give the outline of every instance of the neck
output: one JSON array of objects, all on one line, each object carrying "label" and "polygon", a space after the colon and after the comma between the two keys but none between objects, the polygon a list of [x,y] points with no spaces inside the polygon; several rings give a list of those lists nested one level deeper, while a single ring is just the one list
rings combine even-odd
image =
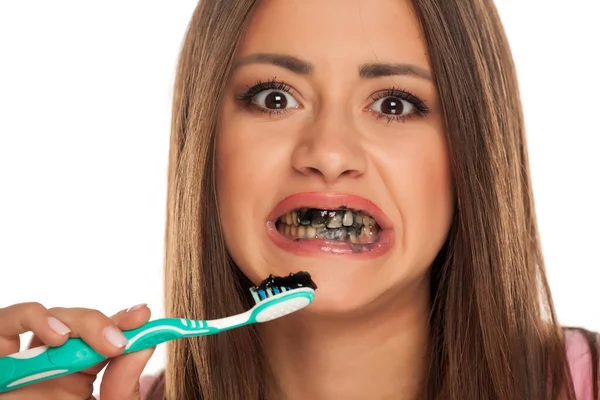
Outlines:
[{"label": "neck", "polygon": [[369,307],[370,311],[343,317],[315,316],[307,312],[294,315],[261,326],[260,332],[269,369],[268,378],[268,397],[288,400],[305,399],[403,399],[410,400],[421,398],[426,376],[427,362],[429,299],[428,289],[406,292],[400,297],[396,295],[392,306],[390,301],[381,301],[382,305]]}]

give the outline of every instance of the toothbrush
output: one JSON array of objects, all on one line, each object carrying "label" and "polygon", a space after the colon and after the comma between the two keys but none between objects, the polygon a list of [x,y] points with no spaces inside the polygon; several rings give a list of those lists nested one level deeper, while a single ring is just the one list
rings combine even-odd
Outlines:
[{"label": "toothbrush", "polygon": [[[265,322],[285,316],[309,305],[314,299],[314,292],[317,287],[307,272],[300,272],[284,277],[270,276],[259,285],[250,288],[250,292],[256,304],[246,312],[225,318],[213,320],[196,320],[173,318],[164,318],[151,321],[137,328],[123,332],[129,341],[122,354],[143,350],[171,340],[215,334],[246,325]],[[70,338],[62,346],[56,347],[40,346],[0,358],[0,393],[10,391],[26,385],[75,373],[98,364],[107,358],[94,350],[80,338]]]}]

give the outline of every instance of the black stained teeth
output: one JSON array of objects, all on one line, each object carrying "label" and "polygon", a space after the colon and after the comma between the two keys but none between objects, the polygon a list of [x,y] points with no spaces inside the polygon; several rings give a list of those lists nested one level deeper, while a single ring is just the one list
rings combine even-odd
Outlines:
[{"label": "black stained teeth", "polygon": [[346,240],[348,234],[346,230],[344,229],[331,229],[333,230],[328,230],[322,234],[322,235],[324,239],[333,240]]},{"label": "black stained teeth", "polygon": [[328,216],[328,211],[326,210],[320,210],[314,209],[309,212],[309,214],[311,221],[311,226],[315,227],[316,228],[325,226],[326,220]]},{"label": "black stained teeth", "polygon": [[352,243],[372,243],[376,241],[381,230],[372,217],[359,210],[353,210],[346,207],[340,207],[339,209],[331,210],[308,208],[296,209],[281,216],[276,224],[277,230],[281,233],[295,240],[316,239],[338,240],[345,241]]},{"label": "black stained teeth", "polygon": [[362,230],[364,226],[362,223],[359,223],[355,222],[352,226],[352,227],[355,231],[358,236],[362,233]]},{"label": "black stained teeth", "polygon": [[311,218],[308,212],[308,210],[304,209],[297,213],[298,224],[300,225],[307,226],[311,225]]},{"label": "black stained teeth", "polygon": [[338,213],[332,212],[328,214],[330,215],[329,216],[326,224],[327,228],[333,229],[342,227],[342,222],[343,216]]},{"label": "black stained teeth", "polygon": [[373,219],[359,211],[355,211],[345,208],[334,210],[311,209],[305,208],[287,213],[281,217],[281,221],[289,225],[311,227],[318,229],[325,227],[329,229],[337,229],[342,227],[358,229],[363,225],[363,220],[368,221]]}]

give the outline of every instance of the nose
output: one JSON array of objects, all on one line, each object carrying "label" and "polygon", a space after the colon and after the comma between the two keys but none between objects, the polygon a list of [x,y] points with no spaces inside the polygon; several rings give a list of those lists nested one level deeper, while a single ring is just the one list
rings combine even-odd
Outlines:
[{"label": "nose", "polygon": [[361,143],[360,134],[347,119],[340,115],[324,114],[313,121],[303,130],[299,142],[292,155],[293,168],[306,176],[321,179],[326,185],[330,186],[344,178],[356,178],[364,174],[367,167],[367,158]]}]

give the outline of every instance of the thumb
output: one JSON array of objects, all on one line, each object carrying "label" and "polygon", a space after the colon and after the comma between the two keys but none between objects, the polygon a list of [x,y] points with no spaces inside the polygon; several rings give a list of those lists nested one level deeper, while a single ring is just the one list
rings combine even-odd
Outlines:
[{"label": "thumb", "polygon": [[147,363],[150,359],[155,349],[153,348],[126,354],[113,358],[108,365],[101,382],[100,389],[101,400],[140,400],[140,389],[139,384],[141,375]]}]

